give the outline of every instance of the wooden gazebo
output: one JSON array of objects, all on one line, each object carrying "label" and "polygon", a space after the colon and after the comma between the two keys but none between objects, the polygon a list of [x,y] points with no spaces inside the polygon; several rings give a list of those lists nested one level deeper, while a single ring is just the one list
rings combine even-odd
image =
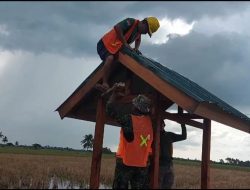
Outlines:
[{"label": "wooden gazebo", "polygon": [[[184,119],[186,124],[203,130],[201,175],[201,188],[209,188],[210,174],[210,166],[211,122],[213,120],[248,133],[250,133],[250,119],[246,116],[206,90],[190,80],[172,70],[171,70],[157,62],[142,55],[138,55],[132,51],[125,48],[120,51],[117,60],[117,67],[111,75],[110,84],[127,80],[127,71],[131,72],[131,94],[119,100],[124,103],[130,103],[133,98],[138,94],[145,94],[151,98],[154,102],[155,108],[152,116],[154,129],[153,153],[154,157],[153,162],[153,168],[151,172],[151,188],[158,188],[159,152],[160,117],[174,121],[179,122]],[[104,65],[102,62],[90,75],[57,109],[62,119],[66,117],[89,121],[96,122],[95,129],[93,150],[90,181],[90,188],[95,189],[99,187],[99,182],[101,163],[104,128],[105,123],[119,127],[120,125],[105,115],[105,102],[98,91],[94,87],[96,83],[100,82],[104,73],[103,67]],[[174,104],[178,105],[178,111],[175,113],[171,113],[166,110]],[[184,114],[183,110],[187,111]]]}]

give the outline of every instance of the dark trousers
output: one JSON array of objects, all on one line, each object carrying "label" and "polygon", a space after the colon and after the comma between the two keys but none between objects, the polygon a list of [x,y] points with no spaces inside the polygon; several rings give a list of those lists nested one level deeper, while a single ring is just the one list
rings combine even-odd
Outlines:
[{"label": "dark trousers", "polygon": [[[167,162],[169,163],[164,163],[164,165],[160,165],[159,168],[159,174],[158,179],[159,185],[159,189],[171,189],[174,183],[174,173],[173,162],[171,161]],[[151,163],[149,167],[148,173],[145,182],[145,189],[151,189],[150,187],[151,175],[151,171],[153,168],[152,164],[153,164],[152,160]]]},{"label": "dark trousers", "polygon": [[131,188],[134,189],[145,189],[145,181],[147,178],[148,171],[148,167],[138,167],[128,166],[124,165],[121,158],[116,158],[116,163],[115,174],[113,184],[113,189],[128,189],[130,183]]},{"label": "dark trousers", "polygon": [[171,189],[174,183],[174,174],[173,163],[171,162],[163,166],[160,166],[159,169],[159,188],[162,189]]}]

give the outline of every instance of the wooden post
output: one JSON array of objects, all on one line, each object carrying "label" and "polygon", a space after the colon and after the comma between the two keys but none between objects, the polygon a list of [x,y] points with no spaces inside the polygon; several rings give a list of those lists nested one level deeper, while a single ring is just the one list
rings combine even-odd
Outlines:
[{"label": "wooden post", "polygon": [[210,153],[211,135],[211,120],[208,119],[204,119],[203,137],[202,148],[202,155],[201,172],[201,189],[206,189],[210,188]]},{"label": "wooden post", "polygon": [[152,150],[153,156],[152,162],[153,161],[152,165],[151,178],[151,188],[154,189],[158,189],[159,187],[158,179],[159,175],[159,160],[160,142],[160,118],[161,120],[160,107],[158,102],[159,98],[159,96],[157,93],[157,95],[154,102],[155,104],[155,110],[153,122],[154,132],[154,137]]},{"label": "wooden post", "polygon": [[93,149],[92,162],[91,166],[90,185],[90,189],[98,189],[99,187],[100,172],[101,164],[102,151],[103,139],[104,130],[105,120],[105,108],[102,97],[98,99],[97,109],[96,122],[94,138]]}]

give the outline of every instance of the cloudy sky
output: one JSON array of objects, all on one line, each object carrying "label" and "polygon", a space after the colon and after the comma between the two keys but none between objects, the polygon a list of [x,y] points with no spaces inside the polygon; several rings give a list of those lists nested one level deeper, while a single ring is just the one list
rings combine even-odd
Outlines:
[{"label": "cloudy sky", "polygon": [[[62,121],[55,110],[101,62],[96,52],[96,44],[103,34],[124,18],[130,17],[142,19],[148,16],[155,16],[159,18],[161,27],[153,37],[143,36],[140,48],[143,54],[154,59],[197,83],[246,115],[250,116],[249,86],[250,77],[249,73],[250,67],[250,25],[249,21],[250,13],[250,2],[121,2],[0,2],[0,131],[7,136],[10,142],[30,145],[37,142],[43,145],[69,147],[81,149],[80,141],[85,134],[94,133],[94,123],[66,118]],[[217,161],[221,158],[231,157],[249,161],[250,155],[249,147],[250,143],[249,134],[212,121],[211,159]],[[174,144],[174,157],[201,159],[201,153],[202,131],[187,125],[188,139]],[[117,147],[119,136],[119,129],[112,126],[105,127],[104,145],[115,151]],[[166,130],[181,133],[180,125],[166,120]]]}]

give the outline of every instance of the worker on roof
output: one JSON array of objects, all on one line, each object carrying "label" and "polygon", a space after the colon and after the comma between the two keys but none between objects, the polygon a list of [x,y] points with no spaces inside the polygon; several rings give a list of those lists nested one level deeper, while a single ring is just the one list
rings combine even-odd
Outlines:
[{"label": "worker on roof", "polygon": [[[111,72],[112,66],[113,61],[114,63],[115,56],[123,46],[127,47],[131,50],[135,50],[138,54],[141,41],[141,34],[147,34],[151,37],[153,33],[157,31],[160,26],[158,19],[155,17],[148,17],[140,21],[136,19],[132,18],[127,18],[115,25],[113,29],[108,32],[101,38],[97,44],[97,51],[100,57],[105,63],[104,70],[104,75],[102,80],[102,84],[96,84],[96,88],[102,91],[106,91],[109,87],[108,80]],[[133,49],[130,45],[135,41],[135,46]]]},{"label": "worker on roof", "polygon": [[[121,125],[120,136],[120,140],[117,152],[116,153],[116,163],[115,174],[113,184],[113,189],[128,189],[130,183],[132,189],[144,189],[145,182],[148,172],[149,160],[149,156],[152,152],[151,147],[153,139],[153,132],[152,123],[150,115],[151,111],[151,100],[144,95],[139,95],[134,98],[131,105],[117,102],[121,96],[121,88],[125,92],[124,86],[118,84],[117,82],[112,88],[114,89],[112,94],[107,102],[106,107],[106,111],[109,116],[115,120]],[[125,106],[129,106],[130,110]]]}]

